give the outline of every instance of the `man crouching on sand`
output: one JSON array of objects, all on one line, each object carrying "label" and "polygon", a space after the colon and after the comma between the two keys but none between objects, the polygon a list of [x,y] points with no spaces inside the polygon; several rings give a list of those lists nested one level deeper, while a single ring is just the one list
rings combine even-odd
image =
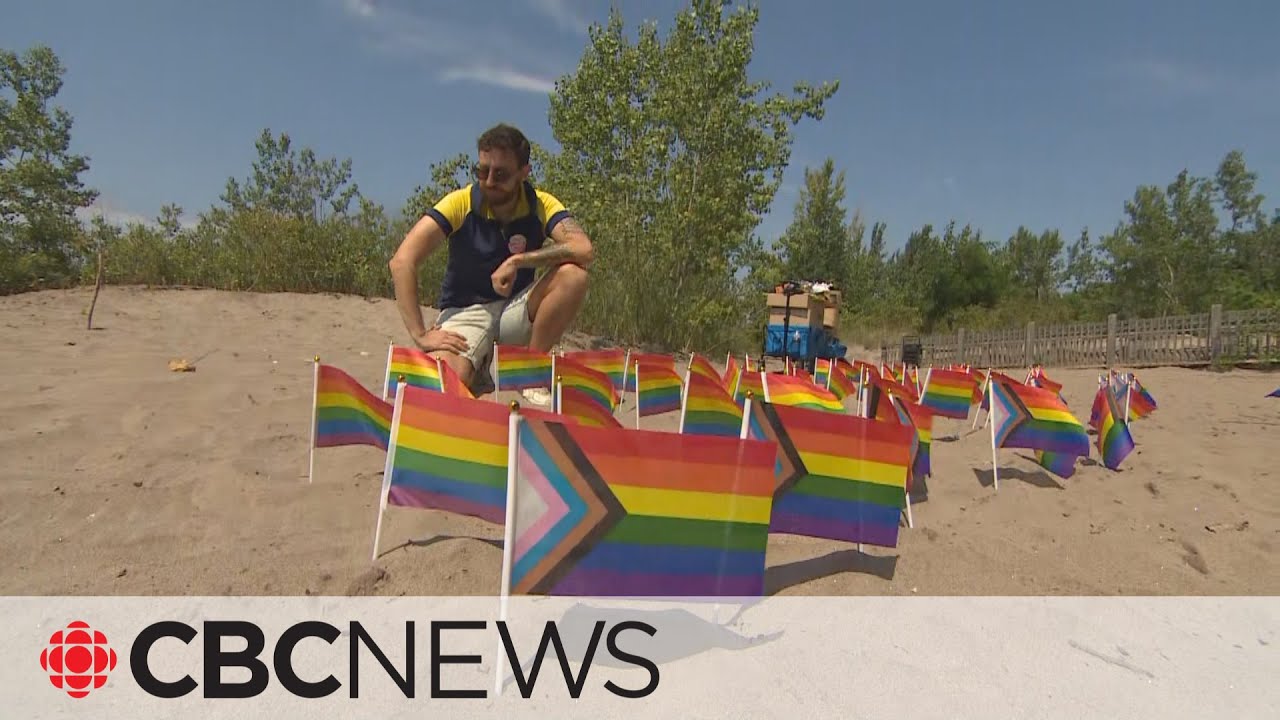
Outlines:
[{"label": "man crouching on sand", "polygon": [[[501,123],[482,134],[477,141],[478,161],[474,168],[475,182],[448,194],[413,225],[389,263],[398,309],[416,346],[450,364],[477,397],[495,390],[489,367],[494,344],[520,345],[548,353],[576,317],[585,298],[594,250],[590,239],[557,198],[529,183],[530,143],[518,129]],[[441,311],[434,327],[426,328],[418,297],[418,274],[424,260],[448,240],[447,260],[439,305]],[[526,399],[544,406],[551,400],[547,389],[524,390]],[[535,282],[536,268],[549,269]]]}]

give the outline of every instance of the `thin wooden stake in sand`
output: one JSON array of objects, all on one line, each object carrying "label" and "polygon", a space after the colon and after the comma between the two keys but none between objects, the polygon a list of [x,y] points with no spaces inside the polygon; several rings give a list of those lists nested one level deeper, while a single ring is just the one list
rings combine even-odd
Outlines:
[{"label": "thin wooden stake in sand", "polygon": [[104,268],[102,247],[100,243],[97,249],[97,266],[95,286],[95,290],[88,313],[87,329],[92,331],[92,320],[95,307],[104,279]]}]

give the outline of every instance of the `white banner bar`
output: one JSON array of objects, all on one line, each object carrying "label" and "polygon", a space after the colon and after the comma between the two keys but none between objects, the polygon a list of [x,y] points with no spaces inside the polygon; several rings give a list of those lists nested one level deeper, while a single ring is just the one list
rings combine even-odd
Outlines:
[{"label": "white banner bar", "polygon": [[[498,598],[197,598],[17,597],[0,598],[4,716],[18,718],[410,717],[489,718],[725,717],[1094,718],[1280,718],[1280,600],[1273,598],[1060,598],[788,597],[662,601],[526,597],[511,597],[505,626],[498,626]],[[555,642],[548,642],[536,676],[529,675],[548,627],[561,639],[571,675],[567,681]],[[519,679],[497,650],[508,647],[518,660]],[[502,696],[494,698],[496,659],[505,677]]]}]

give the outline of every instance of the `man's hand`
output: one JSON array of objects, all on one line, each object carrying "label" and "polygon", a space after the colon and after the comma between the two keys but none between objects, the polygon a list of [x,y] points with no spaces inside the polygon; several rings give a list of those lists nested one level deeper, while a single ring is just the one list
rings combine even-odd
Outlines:
[{"label": "man's hand", "polygon": [[499,267],[491,276],[492,285],[496,293],[503,297],[509,297],[513,288],[518,268],[510,257],[509,259],[503,262]]},{"label": "man's hand", "polygon": [[425,352],[442,351],[449,351],[460,355],[465,353],[469,347],[465,338],[456,332],[444,330],[438,324],[421,334],[414,334],[413,339],[420,349]]}]

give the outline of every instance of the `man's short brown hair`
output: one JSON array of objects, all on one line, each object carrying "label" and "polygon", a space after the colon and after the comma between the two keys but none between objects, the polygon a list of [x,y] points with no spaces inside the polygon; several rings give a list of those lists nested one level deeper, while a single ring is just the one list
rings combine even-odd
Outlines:
[{"label": "man's short brown hair", "polygon": [[524,166],[529,164],[531,150],[529,141],[520,130],[503,122],[487,130],[480,136],[477,142],[477,150],[482,151],[487,151],[495,149],[502,149],[512,152],[516,157],[520,167]]}]

